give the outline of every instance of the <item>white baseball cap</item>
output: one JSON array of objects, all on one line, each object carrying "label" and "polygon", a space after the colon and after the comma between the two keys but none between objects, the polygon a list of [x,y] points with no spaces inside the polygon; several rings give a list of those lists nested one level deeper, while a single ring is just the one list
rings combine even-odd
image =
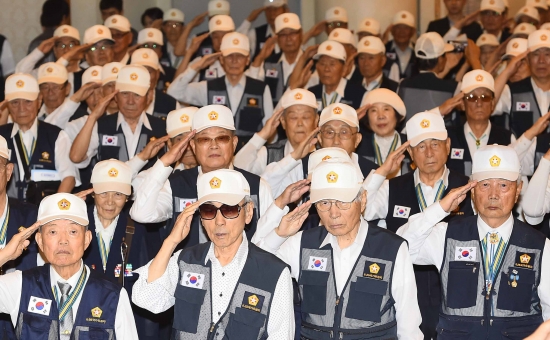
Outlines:
[{"label": "white baseball cap", "polygon": [[366,18],[361,21],[358,29],[357,32],[365,32],[369,33],[373,35],[379,35],[380,33],[380,24],[378,20],[371,18]]},{"label": "white baseball cap", "polygon": [[480,181],[493,178],[497,178],[512,181],[516,181],[520,175],[520,164],[518,156],[515,150],[508,146],[494,144],[482,147],[477,150],[473,157],[472,172],[471,178],[476,181]]},{"label": "white baseball cap", "polygon": [[133,52],[131,56],[131,60],[132,64],[150,67],[156,70],[160,70],[160,66],[158,56],[155,51],[149,48],[139,48]]},{"label": "white baseball cap", "polygon": [[63,66],[54,62],[48,62],[41,65],[38,70],[38,84],[46,83],[65,84],[68,80],[68,74],[66,68]]},{"label": "white baseball cap", "polygon": [[345,104],[339,103],[334,103],[324,108],[321,113],[319,123],[319,127],[323,126],[327,122],[335,120],[341,121],[347,124],[351,127],[359,128],[359,123],[356,110],[350,106]]},{"label": "white baseball cap", "polygon": [[84,200],[72,194],[66,193],[57,193],[46,197],[42,200],[39,206],[37,220],[41,222],[41,226],[53,221],[65,219],[72,221],[83,226],[88,226],[89,222],[86,204]]},{"label": "white baseball cap", "polygon": [[192,129],[198,133],[208,128],[213,127],[218,127],[223,128],[229,130],[235,130],[234,120],[232,111],[228,107],[221,105],[208,105],[201,108],[197,111],[195,113],[192,120]]},{"label": "white baseball cap", "polygon": [[102,69],[102,84],[104,85],[110,82],[118,80],[117,79],[118,75],[124,64],[123,64],[119,62],[112,62],[104,65]]},{"label": "white baseball cap", "polygon": [[95,25],[87,29],[86,29],[83,40],[84,44],[94,44],[98,42],[103,40],[107,40],[113,42],[112,36],[110,30],[106,26],[102,25]]},{"label": "white baseball cap", "polygon": [[250,186],[243,174],[237,171],[228,169],[220,169],[201,174],[197,180],[197,189],[199,206],[206,202],[217,202],[233,206],[236,205],[246,197],[250,195]]},{"label": "white baseball cap", "polygon": [[476,41],[476,45],[480,47],[485,46],[499,46],[499,44],[500,44],[495,35],[487,33],[483,33]]},{"label": "white baseball cap", "polygon": [[62,25],[55,29],[53,36],[56,37],[70,37],[75,39],[76,40],[80,41],[80,36],[79,32],[75,27],[68,25]]},{"label": "white baseball cap", "polygon": [[119,71],[115,87],[117,91],[124,92],[132,92],[140,96],[145,96],[150,88],[150,75],[148,70],[144,67],[136,64],[126,65]]},{"label": "white baseball cap", "polygon": [[325,55],[346,62],[347,56],[344,46],[340,43],[335,41],[326,41],[321,43],[316,54],[313,57],[314,60],[318,60],[321,56]]},{"label": "white baseball cap", "polygon": [[264,3],[264,7],[281,7],[287,5],[287,0],[265,0]]},{"label": "white baseball cap", "polygon": [[82,85],[83,85],[94,82],[97,83],[102,84],[102,76],[103,68],[104,67],[100,66],[95,65],[97,66],[92,66],[88,68],[83,72],[82,77]]},{"label": "white baseball cap", "polygon": [[381,39],[375,36],[366,36],[361,39],[357,46],[358,53],[365,53],[374,55],[382,53],[383,55],[386,51],[385,46]]},{"label": "white baseball cap", "polygon": [[506,7],[505,3],[501,0],[482,0],[480,6],[480,11],[484,11],[488,10],[496,12],[502,14],[504,11]]},{"label": "white baseball cap", "polygon": [[313,108],[317,110],[318,106],[315,95],[311,92],[305,89],[297,88],[293,90],[286,91],[281,98],[280,103],[281,103],[281,107],[285,109],[294,105],[305,105]]},{"label": "white baseball cap", "polygon": [[495,92],[494,80],[493,76],[489,73],[483,70],[477,69],[479,70],[474,70],[470,71],[464,75],[461,85],[461,92],[465,94],[469,93],[474,90],[478,88],[486,88],[494,92]]},{"label": "white baseball cap", "polygon": [[404,10],[400,11],[395,14],[392,20],[392,25],[396,25],[401,24],[414,28],[415,28],[415,19],[413,15],[409,12]]},{"label": "white baseball cap", "polygon": [[352,162],[351,158],[345,150],[339,147],[327,147],[316,150],[309,155],[308,164],[308,179],[310,179],[313,171],[320,163],[329,159],[338,159],[344,162]]},{"label": "white baseball cap", "polygon": [[100,161],[94,166],[91,177],[90,183],[93,185],[94,193],[99,194],[112,191],[121,193],[127,195],[131,194],[132,169],[124,162],[114,159],[110,159],[108,160]]},{"label": "white baseball cap", "polygon": [[522,34],[529,36],[528,35],[533,32],[537,29],[534,25],[527,23],[521,23],[515,27],[513,31],[513,35],[517,35]]},{"label": "white baseball cap", "polygon": [[327,159],[314,168],[311,176],[310,197],[311,202],[315,203],[321,200],[328,199],[332,199],[343,202],[350,202],[354,200],[362,186],[362,174],[359,174],[357,168],[349,162],[343,162],[339,159]]},{"label": "white baseball cap", "polygon": [[331,8],[326,11],[325,15],[325,19],[328,23],[333,22],[348,22],[348,17],[346,9],[342,7],[337,6]]},{"label": "white baseball cap", "polygon": [[370,104],[383,103],[389,105],[401,116],[401,120],[406,117],[406,108],[404,103],[402,99],[394,92],[388,89],[382,88],[377,88],[379,89],[374,89],[368,92],[364,99],[364,105]]},{"label": "white baseball cap", "polygon": [[341,43],[344,44],[350,44],[354,46],[357,44],[356,39],[354,35],[349,29],[341,28],[335,28],[329,35],[328,40],[332,41],[336,41]]},{"label": "white baseball cap", "polygon": [[529,6],[523,6],[516,14],[513,18],[517,21],[521,16],[526,16],[531,18],[537,21],[540,21],[540,16],[537,9],[535,7]]},{"label": "white baseball cap", "polygon": [[186,132],[190,132],[192,128],[192,123],[194,115],[200,108],[190,106],[176,110],[171,111],[168,115],[166,119],[166,127],[167,133],[170,138],[173,138],[181,134]]},{"label": "white baseball cap", "polygon": [[531,6],[536,8],[540,8],[546,10],[548,10],[548,5],[545,0],[527,0],[526,3],[527,6]]},{"label": "white baseball cap", "polygon": [[155,43],[159,45],[164,45],[163,36],[162,32],[158,29],[154,28],[146,28],[139,31],[137,40],[137,44],[140,45],[150,42]]},{"label": "white baseball cap", "polygon": [[528,40],[523,38],[513,38],[508,42],[504,56],[502,58],[504,59],[508,58],[512,58],[526,51],[528,47]]},{"label": "white baseball cap", "polygon": [[184,21],[185,16],[184,14],[181,10],[174,8],[173,8],[163,13],[163,20],[164,22],[169,21],[181,22],[182,24]]},{"label": "white baseball cap", "polygon": [[538,49],[543,48],[550,48],[550,32],[547,31],[549,30],[537,30],[528,35],[528,48],[530,52],[532,52]]},{"label": "white baseball cap", "polygon": [[444,121],[441,115],[429,111],[416,114],[406,122],[407,139],[413,148],[423,141],[427,139],[446,140],[448,136]]},{"label": "white baseball cap", "polygon": [[541,25],[539,29],[542,30],[550,30],[550,23],[545,23]]},{"label": "white baseball cap", "polygon": [[33,101],[37,99],[39,95],[39,87],[37,81],[34,77],[29,74],[23,73],[16,73],[11,75],[6,79],[5,86],[5,100],[10,101],[17,99],[23,99]]},{"label": "white baseball cap", "polygon": [[230,5],[228,1],[224,0],[211,0],[208,4],[208,13],[209,17],[212,17],[216,15],[229,15],[230,13]]},{"label": "white baseball cap", "polygon": [[454,50],[454,46],[452,44],[446,43],[443,39],[438,33],[434,32],[429,32],[421,35],[418,39],[415,45],[415,54],[417,58],[424,59],[434,59],[438,58],[446,53]]},{"label": "white baseball cap", "polygon": [[10,151],[9,151],[6,139],[4,137],[0,136],[0,157],[2,157],[8,160],[9,161],[10,159],[9,154],[10,156]]},{"label": "white baseball cap", "polygon": [[217,16],[211,18],[209,21],[209,33],[211,34],[214,32],[218,31],[222,31],[227,32],[236,30],[235,29],[235,25],[233,19],[227,15],[215,15]]},{"label": "white baseball cap", "polygon": [[238,53],[243,55],[248,56],[250,52],[250,46],[248,37],[246,35],[236,32],[231,32],[226,34],[223,36],[220,48],[221,53],[222,51],[222,56],[227,56],[234,53]]},{"label": "white baseball cap", "polygon": [[276,34],[283,30],[284,29],[288,28],[294,30],[298,30],[302,29],[300,19],[295,13],[283,13],[278,16],[275,20],[275,32]]},{"label": "white baseball cap", "polygon": [[104,25],[109,28],[118,30],[122,32],[130,32],[131,28],[131,24],[127,18],[121,15],[116,14],[109,17],[105,20]]}]

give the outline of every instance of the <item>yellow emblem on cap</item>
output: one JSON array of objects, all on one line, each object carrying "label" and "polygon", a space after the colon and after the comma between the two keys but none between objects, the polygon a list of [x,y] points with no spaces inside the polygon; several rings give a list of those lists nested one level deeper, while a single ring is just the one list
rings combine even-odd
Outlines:
[{"label": "yellow emblem on cap", "polygon": [[114,74],[117,74],[118,72],[118,68],[117,67],[113,67],[112,71],[110,71]]},{"label": "yellow emblem on cap", "polygon": [[523,12],[526,13],[528,13],[529,9],[528,11],[528,8],[524,8]]},{"label": "yellow emblem on cap", "polygon": [[96,70],[92,71],[91,75],[95,77],[96,76],[98,76],[98,72],[99,71]]},{"label": "yellow emblem on cap", "polygon": [[213,177],[210,181],[209,183],[211,188],[214,189],[216,189],[220,188],[222,182],[219,178],[215,177]]},{"label": "yellow emblem on cap", "polygon": [[136,73],[132,73],[130,76],[130,78],[132,81],[136,81],[138,79],[138,75]]},{"label": "yellow emblem on cap", "polygon": [[371,22],[370,24],[370,21],[366,21],[365,24],[365,26],[370,26]]},{"label": "yellow emblem on cap", "polygon": [[185,114],[184,114],[180,117],[180,121],[183,123],[185,123],[189,122],[189,116]]},{"label": "yellow emblem on cap", "polygon": [[42,154],[41,154],[43,159],[48,160],[50,155],[49,154],[48,152],[42,152]]},{"label": "yellow emblem on cap", "polygon": [[68,200],[64,199],[63,199],[58,202],[58,208],[61,210],[69,210],[71,204]]},{"label": "yellow emblem on cap", "polygon": [[518,48],[519,46],[519,45],[517,42],[513,44],[512,47],[514,48]]},{"label": "yellow emblem on cap", "polygon": [[520,30],[523,31],[525,31],[526,27],[527,26],[521,26]]},{"label": "yellow emblem on cap", "polygon": [[221,3],[217,3],[216,7],[219,8],[223,7],[222,6],[222,4]]},{"label": "yellow emblem on cap", "polygon": [[547,40],[547,36],[546,35],[542,35],[540,39],[543,41],[546,41]]},{"label": "yellow emblem on cap", "polygon": [[301,100],[303,97],[301,93],[296,93],[294,97],[296,100]]},{"label": "yellow emblem on cap", "polygon": [[259,299],[256,295],[252,295],[248,297],[248,301],[249,305],[254,306],[252,307],[257,307],[255,306],[259,303]]},{"label": "yellow emblem on cap", "polygon": [[176,12],[174,11],[172,11],[171,14],[172,17],[175,17],[176,16]]},{"label": "yellow emblem on cap", "polygon": [[220,20],[218,20],[214,23],[217,25],[221,25],[222,21]]},{"label": "yellow emblem on cap", "polygon": [[486,38],[484,35],[481,39],[481,41],[485,41],[486,39]]},{"label": "yellow emblem on cap", "polygon": [[[153,35],[153,32],[149,32],[148,35],[148,37],[153,37],[154,33]],[[173,12],[173,14],[174,14],[174,13]]]},{"label": "yellow emblem on cap", "polygon": [[530,262],[531,258],[529,255],[525,254],[524,254],[520,256],[520,259],[521,263],[526,264],[528,264]]},{"label": "yellow emblem on cap", "polygon": [[365,46],[369,46],[370,45],[370,41],[369,40],[365,40],[364,44]]},{"label": "yellow emblem on cap", "polygon": [[330,45],[329,44],[326,48],[327,52],[328,51],[332,50],[332,46]]},{"label": "yellow emblem on cap", "polygon": [[333,111],[334,114],[338,114],[338,115],[342,113],[344,111],[339,107],[338,106],[334,108]]},{"label": "yellow emblem on cap", "polygon": [[338,174],[332,171],[328,173],[326,177],[328,183],[336,183],[338,179]]},{"label": "yellow emblem on cap", "polygon": [[369,266],[369,270],[371,274],[378,274],[378,273],[380,269],[379,265],[378,265],[375,263],[373,263],[373,264]]},{"label": "yellow emblem on cap", "polygon": [[424,129],[425,128],[429,128],[430,126],[430,121],[427,119],[423,119],[420,123],[420,127]]},{"label": "yellow emblem on cap", "polygon": [[91,312],[93,317],[96,318],[100,318],[102,314],[102,310],[98,307],[96,307],[91,310]]},{"label": "yellow emblem on cap", "polygon": [[234,39],[233,42],[234,45],[238,45],[240,41],[238,40],[240,39]]},{"label": "yellow emblem on cap", "polygon": [[327,155],[321,159],[323,160],[321,161],[324,161],[328,159],[329,159],[333,158],[329,155]]},{"label": "yellow emblem on cap", "polygon": [[339,14],[339,10],[337,8],[335,11],[334,9],[334,14],[337,15]]},{"label": "yellow emblem on cap", "polygon": [[103,31],[100,27],[97,31],[97,34],[103,34]]},{"label": "yellow emblem on cap", "polygon": [[69,32],[68,28],[65,28],[61,31],[64,33],[68,33]]},{"label": "yellow emblem on cap", "polygon": [[109,177],[111,177],[116,178],[118,175],[118,170],[115,168],[111,168],[108,172]]},{"label": "yellow emblem on cap", "polygon": [[288,23],[289,22],[289,18],[287,17],[286,16],[283,20],[284,23]]},{"label": "yellow emblem on cap", "polygon": [[339,36],[338,32],[335,32],[333,35],[334,37],[338,37]]},{"label": "yellow emblem on cap", "polygon": [[404,20],[407,16],[405,13],[401,15],[401,16]]},{"label": "yellow emblem on cap", "polygon": [[500,164],[501,160],[498,156],[494,155],[494,156],[490,158],[490,163],[491,167],[498,167]]},{"label": "yellow emblem on cap", "polygon": [[476,75],[476,81],[479,82],[483,81],[484,78],[483,77],[480,73],[477,77]]},{"label": "yellow emblem on cap", "polygon": [[117,23],[117,19],[115,18],[113,18],[112,21],[112,23]]},{"label": "yellow emblem on cap", "polygon": [[53,72],[53,68],[49,67],[46,69],[47,73],[52,73]]},{"label": "yellow emblem on cap", "polygon": [[143,53],[142,56],[144,59],[148,59],[149,57],[150,56],[146,53]]},{"label": "yellow emblem on cap", "polygon": [[20,80],[19,79],[16,83],[16,85],[18,88],[22,88],[24,85],[25,84],[24,81]]},{"label": "yellow emblem on cap", "polygon": [[208,115],[209,120],[217,120],[219,116],[217,112],[213,111],[211,111]]},{"label": "yellow emblem on cap", "polygon": [[495,4],[495,0],[491,0],[488,2],[492,5]]}]

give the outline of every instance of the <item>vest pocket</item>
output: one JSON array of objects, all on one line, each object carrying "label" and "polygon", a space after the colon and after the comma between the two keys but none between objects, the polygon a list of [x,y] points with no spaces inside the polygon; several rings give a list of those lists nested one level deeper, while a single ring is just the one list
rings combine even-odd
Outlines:
[{"label": "vest pocket", "polygon": [[173,328],[182,331],[190,333],[196,333],[201,309],[204,301],[206,290],[191,288],[180,285],[177,286],[175,293],[175,297],[176,299],[174,313],[176,316],[174,319]]},{"label": "vest pocket", "polygon": [[305,271],[303,270],[299,279],[299,284],[302,288],[302,312],[311,314],[322,315],[326,315],[327,284],[329,276],[329,272],[313,271]]},{"label": "vest pocket", "polygon": [[242,108],[240,113],[239,122],[238,127],[237,125],[237,130],[240,130],[254,133],[258,131],[262,124],[263,114],[261,108],[253,107],[247,107]]},{"label": "vest pocket", "polygon": [[227,328],[226,332],[229,339],[254,340],[258,338],[260,329],[264,326],[266,318],[264,314],[238,307],[235,310],[235,314],[231,314],[229,318],[228,328]]},{"label": "vest pocket", "polygon": [[[107,330],[99,328],[92,328],[90,327],[88,331],[79,330],[78,336],[78,340],[109,340],[110,336]],[[110,330],[113,334],[114,334],[114,330]]]},{"label": "vest pocket", "polygon": [[479,262],[454,261],[450,261],[447,281],[446,298],[447,307],[452,308],[466,308],[475,306],[478,293],[479,293],[478,288]]},{"label": "vest pocket", "polygon": [[45,317],[41,317],[36,315],[30,314],[25,314],[24,312],[23,317],[23,328],[25,328],[25,325],[33,330],[49,332],[52,321],[51,319]]},{"label": "vest pocket", "polygon": [[[532,270],[513,267],[509,267],[508,273],[502,273],[498,294],[497,307],[499,309],[527,313],[531,313],[531,308],[533,291],[533,287],[535,283],[535,272]],[[517,271],[519,278],[515,280],[516,283],[514,288],[513,280],[509,277],[514,273],[511,271]]]},{"label": "vest pocket", "polygon": [[523,111],[521,112],[512,112],[511,117],[511,129],[514,134],[519,135],[523,134],[523,132],[527,130],[534,124],[533,119],[533,111]]},{"label": "vest pocket", "polygon": [[369,278],[358,277],[356,282],[351,282],[347,307],[345,314],[346,317],[360,320],[375,322],[379,323],[381,320],[381,308],[382,300],[388,289],[388,282]]}]

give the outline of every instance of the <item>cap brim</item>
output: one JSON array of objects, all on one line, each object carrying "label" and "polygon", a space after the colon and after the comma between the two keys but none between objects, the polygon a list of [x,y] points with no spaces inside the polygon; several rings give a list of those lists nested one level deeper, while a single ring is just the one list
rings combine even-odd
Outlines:
[{"label": "cap brim", "polygon": [[314,61],[315,60],[317,60],[322,56],[328,56],[334,58],[338,60],[342,60],[344,62],[346,61],[345,57],[343,58],[340,57],[333,54],[323,53],[318,53],[313,56]]},{"label": "cap brim", "polygon": [[146,67],[150,67],[154,69],[155,70],[159,70],[161,65],[152,63],[141,61],[133,63],[139,65]]},{"label": "cap brim", "polygon": [[141,96],[146,96],[148,89],[149,91],[149,87],[140,86],[131,84],[121,83],[117,82],[115,88],[120,92],[132,92]]},{"label": "cap brim", "polygon": [[237,53],[248,57],[250,52],[247,50],[236,48],[227,48],[222,51],[222,56],[226,57],[234,53]]},{"label": "cap brim", "polygon": [[461,92],[464,94],[467,94],[474,90],[478,88],[486,88],[491,91],[494,92],[495,92],[495,90],[494,88],[490,88],[486,86],[474,85],[476,84],[472,85],[471,85],[462,89],[461,88]]},{"label": "cap brim", "polygon": [[208,125],[198,128],[194,129],[196,130],[196,133],[198,133],[204,130],[212,127],[216,127],[223,128],[228,130],[235,131],[236,130],[234,126],[229,126],[218,124],[216,125]]},{"label": "cap brim", "polygon": [[297,31],[301,30],[303,28],[299,25],[288,25],[286,26],[281,28],[275,31],[277,32],[274,33],[278,34],[281,31],[285,29],[291,29]]},{"label": "cap brim", "polygon": [[112,26],[105,26],[110,29],[115,29],[121,32],[125,32],[124,33],[132,31],[130,27],[114,25],[110,25]]},{"label": "cap brim", "polygon": [[171,138],[173,138],[183,133],[189,132],[191,131],[191,127],[189,126],[187,127],[183,127],[176,129],[168,131],[167,132],[168,136]]},{"label": "cap brim", "polygon": [[337,200],[343,202],[349,202],[353,201],[356,197],[362,185],[359,182],[355,188],[336,188],[314,189],[310,189],[310,201],[313,203],[326,199],[332,199]]},{"label": "cap brim", "polygon": [[56,77],[42,77],[38,79],[37,82],[39,85],[45,83],[46,83],[63,84],[67,82],[69,80],[67,79],[63,79]]},{"label": "cap brim", "polygon": [[353,122],[349,120],[341,118],[337,118],[333,117],[330,119],[319,123],[319,127],[320,127],[327,123],[331,121],[339,121],[343,122],[347,124],[351,127],[354,127],[359,128],[359,126],[358,122]]},{"label": "cap brim", "polygon": [[0,152],[0,157],[2,157],[9,161],[10,161],[10,158],[8,154],[3,152]]},{"label": "cap brim", "polygon": [[444,51],[446,53],[454,51],[454,46],[452,44],[446,43],[445,42]]},{"label": "cap brim", "polygon": [[8,102],[9,101],[17,99],[22,99],[26,100],[33,101],[37,99],[39,95],[39,92],[34,93],[28,92],[14,92],[12,93],[7,93],[5,94],[5,98]]},{"label": "cap brim", "polygon": [[99,194],[113,191],[122,193],[126,195],[130,195],[131,193],[131,184],[127,184],[112,182],[104,182],[102,183],[92,183],[93,187],[94,193]]},{"label": "cap brim", "polygon": [[365,54],[376,55],[384,53],[386,51],[380,50],[379,50],[368,48],[362,48],[358,50],[358,54],[365,53]]},{"label": "cap brim", "polygon": [[92,39],[91,41],[87,42],[88,44],[93,45],[103,40],[112,42],[113,44],[115,43],[114,39],[110,38],[98,37],[100,38]]},{"label": "cap brim", "polygon": [[41,226],[56,220],[63,220],[63,219],[72,221],[82,226],[88,226],[90,222],[86,219],[70,215],[55,215],[55,216],[40,218]]},{"label": "cap brim", "polygon": [[228,205],[236,205],[242,201],[246,195],[239,194],[221,193],[216,193],[214,194],[209,194],[204,196],[198,200],[199,204],[199,206],[205,203],[206,202],[217,202]]},{"label": "cap brim", "polygon": [[533,52],[539,49],[544,48],[550,48],[550,42],[548,43],[538,44],[533,46],[529,46],[528,48],[529,52]]},{"label": "cap brim", "polygon": [[503,179],[511,181],[517,181],[517,178],[518,180],[520,174],[518,172],[506,171],[486,171],[482,172],[472,173],[472,179],[476,181],[480,181],[488,179]]},{"label": "cap brim", "polygon": [[427,139],[445,140],[448,138],[448,134],[446,130],[445,132],[430,132],[422,134],[410,139],[410,145],[413,147],[417,146],[418,144]]}]

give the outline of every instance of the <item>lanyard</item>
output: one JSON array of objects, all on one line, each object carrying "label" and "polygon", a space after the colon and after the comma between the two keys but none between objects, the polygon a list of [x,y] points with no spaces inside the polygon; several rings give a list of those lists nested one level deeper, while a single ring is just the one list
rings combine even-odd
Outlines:
[{"label": "lanyard", "polygon": [[6,242],[6,238],[8,222],[10,214],[9,207],[8,205],[7,209],[6,216],[1,229],[0,232],[0,245],[5,244]]},{"label": "lanyard", "polygon": [[36,145],[36,140],[33,136],[32,144],[32,148],[30,154],[30,156],[24,142],[23,141],[21,134],[21,132],[20,130],[18,134],[22,145],[23,145],[24,157],[27,165],[28,165],[30,164],[30,160],[34,152]]},{"label": "lanyard", "polygon": [[[98,244],[100,250],[100,254],[102,262],[104,273],[106,272],[106,265],[110,248],[110,246],[109,245],[109,250],[106,249],[105,244],[103,240],[100,232],[99,232],[95,235],[97,236]],[[111,246],[112,242],[113,237],[111,237],[110,242]]]},{"label": "lanyard", "polygon": [[[326,95],[323,91],[322,102],[323,100],[323,108],[326,108],[328,106],[327,104]],[[335,103],[339,93],[335,92],[331,99],[330,103],[329,105]]]},{"label": "lanyard", "polygon": [[[382,161],[381,152],[378,144],[376,141],[374,133],[373,136],[373,143],[375,151],[376,160],[376,164],[381,165],[383,164],[383,159]],[[386,158],[392,152],[396,149],[398,141],[398,135],[396,132],[395,135],[387,155]]]},{"label": "lanyard", "polygon": [[491,244],[487,245],[487,235],[483,240],[482,245],[483,251],[485,255],[484,259],[484,263],[486,280],[487,296],[489,296],[495,276],[497,272],[504,257],[505,249],[508,242],[504,242],[503,238],[501,237],[498,245]]},{"label": "lanyard", "polygon": [[[425,210],[427,206],[423,193],[422,194],[421,184],[419,183],[415,188],[417,199],[419,203],[421,210],[421,211]],[[439,201],[442,197],[444,193],[445,189],[445,185],[444,187],[443,182],[442,180],[438,188],[434,202],[435,202]]]},{"label": "lanyard", "polygon": [[481,143],[481,139],[485,138],[486,136],[486,134],[485,134],[479,139],[478,139],[474,136],[472,132],[469,132],[470,136],[474,139],[476,143],[476,147],[479,148]]},{"label": "lanyard", "polygon": [[85,266],[76,285],[68,296],[64,302],[62,306],[59,306],[59,297],[57,292],[58,288],[55,284],[52,288],[52,290],[55,298],[59,307],[59,320],[62,321],[67,314],[72,308],[76,300],[82,291],[84,286],[87,274],[87,270]]}]

